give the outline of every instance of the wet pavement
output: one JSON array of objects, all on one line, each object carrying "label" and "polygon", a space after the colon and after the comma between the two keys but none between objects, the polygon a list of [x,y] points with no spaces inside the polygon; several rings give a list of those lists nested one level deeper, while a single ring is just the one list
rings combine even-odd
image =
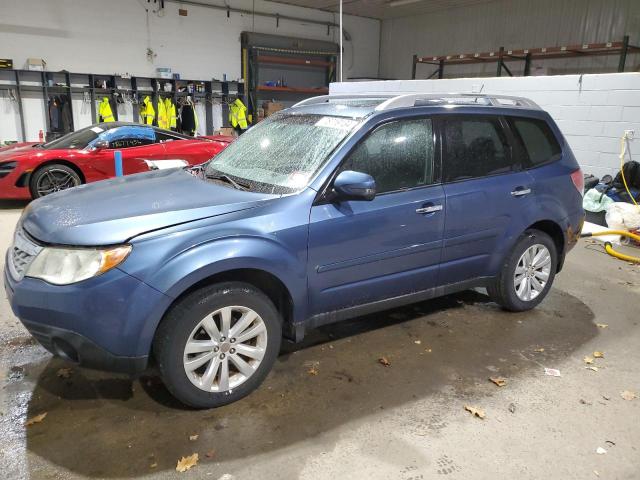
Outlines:
[{"label": "wet pavement", "polygon": [[[153,372],[139,379],[82,369],[52,357],[33,341],[13,317],[4,297],[0,304],[0,477],[9,479],[144,478],[306,479],[353,478],[414,480],[436,478],[638,478],[640,470],[640,399],[623,400],[621,390],[640,392],[640,273],[638,268],[610,258],[589,242],[581,242],[574,250],[549,297],[534,311],[518,314],[503,312],[481,292],[470,291],[321,328],[309,334],[303,345],[285,344],[273,371],[259,390],[237,403],[214,410],[198,411],[185,408],[172,399]],[[5,251],[19,209],[0,209],[0,248]],[[198,452],[200,462],[185,474],[174,470],[179,458]],[[603,350],[604,358],[594,360],[599,371],[587,370],[583,357]],[[485,419],[474,418],[463,409],[466,404],[485,411]],[[25,428],[25,420],[47,412],[43,420]],[[545,376],[544,367],[560,369],[561,377]],[[507,385],[499,388],[488,377],[505,377]],[[604,455],[595,454],[597,446],[608,450]]]}]

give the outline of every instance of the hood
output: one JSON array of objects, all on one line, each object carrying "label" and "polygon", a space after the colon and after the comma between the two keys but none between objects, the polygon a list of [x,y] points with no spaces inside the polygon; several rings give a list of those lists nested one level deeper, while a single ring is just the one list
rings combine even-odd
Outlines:
[{"label": "hood", "polygon": [[172,169],[132,175],[80,186],[44,197],[31,203],[24,212],[22,222],[24,229],[36,239],[45,243],[84,246],[107,245],[123,243],[140,234],[174,225],[254,207],[280,196],[261,193],[246,192],[198,178],[181,169]]},{"label": "hood", "polygon": [[0,161],[3,161],[11,159],[16,159],[21,156],[29,154],[30,156],[34,151],[34,146],[39,144],[34,142],[24,142],[26,143],[21,143],[0,147]]}]

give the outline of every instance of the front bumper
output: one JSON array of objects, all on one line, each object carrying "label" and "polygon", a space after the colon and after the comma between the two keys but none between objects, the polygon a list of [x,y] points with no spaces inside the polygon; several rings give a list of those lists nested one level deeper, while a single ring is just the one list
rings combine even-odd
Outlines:
[{"label": "front bumper", "polygon": [[4,281],[7,297],[14,313],[37,340],[53,354],[87,367],[110,371],[137,373],[146,368],[155,330],[164,312],[171,302],[170,298],[135,278],[116,268],[102,275],[71,285],[58,286],[49,284],[41,280],[26,277],[17,283],[5,268]]},{"label": "front bumper", "polygon": [[28,185],[29,174],[22,169],[16,168],[10,173],[0,179],[0,199],[25,200],[32,198]]}]

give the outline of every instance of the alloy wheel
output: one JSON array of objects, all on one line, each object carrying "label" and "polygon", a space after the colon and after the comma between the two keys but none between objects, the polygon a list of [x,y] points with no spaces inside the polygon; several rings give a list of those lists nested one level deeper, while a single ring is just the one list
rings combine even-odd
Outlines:
[{"label": "alloy wheel", "polygon": [[536,244],[531,246],[523,253],[518,261],[514,274],[514,288],[519,299],[525,301],[530,301],[534,299],[542,293],[548,281],[551,271],[551,255],[547,247],[541,244]]},{"label": "alloy wheel", "polygon": [[61,169],[52,168],[45,171],[43,175],[38,179],[36,189],[39,196],[44,196],[56,192],[77,186],[80,184],[77,178],[69,172]]},{"label": "alloy wheel", "polygon": [[251,308],[240,306],[227,306],[214,311],[201,320],[189,335],[183,354],[183,365],[188,378],[196,387],[207,392],[223,392],[232,390],[247,381],[259,367],[266,352],[267,340],[267,330],[263,319]]}]

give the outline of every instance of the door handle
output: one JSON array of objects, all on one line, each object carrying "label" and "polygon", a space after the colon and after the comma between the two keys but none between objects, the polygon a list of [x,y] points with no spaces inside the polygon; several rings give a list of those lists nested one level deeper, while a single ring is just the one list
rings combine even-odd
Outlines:
[{"label": "door handle", "polygon": [[530,188],[518,188],[512,191],[511,190],[511,195],[515,197],[519,197],[527,195],[532,192]]},{"label": "door handle", "polygon": [[432,213],[443,210],[443,205],[430,205],[432,206],[427,206],[416,209],[415,213],[422,214]]}]

